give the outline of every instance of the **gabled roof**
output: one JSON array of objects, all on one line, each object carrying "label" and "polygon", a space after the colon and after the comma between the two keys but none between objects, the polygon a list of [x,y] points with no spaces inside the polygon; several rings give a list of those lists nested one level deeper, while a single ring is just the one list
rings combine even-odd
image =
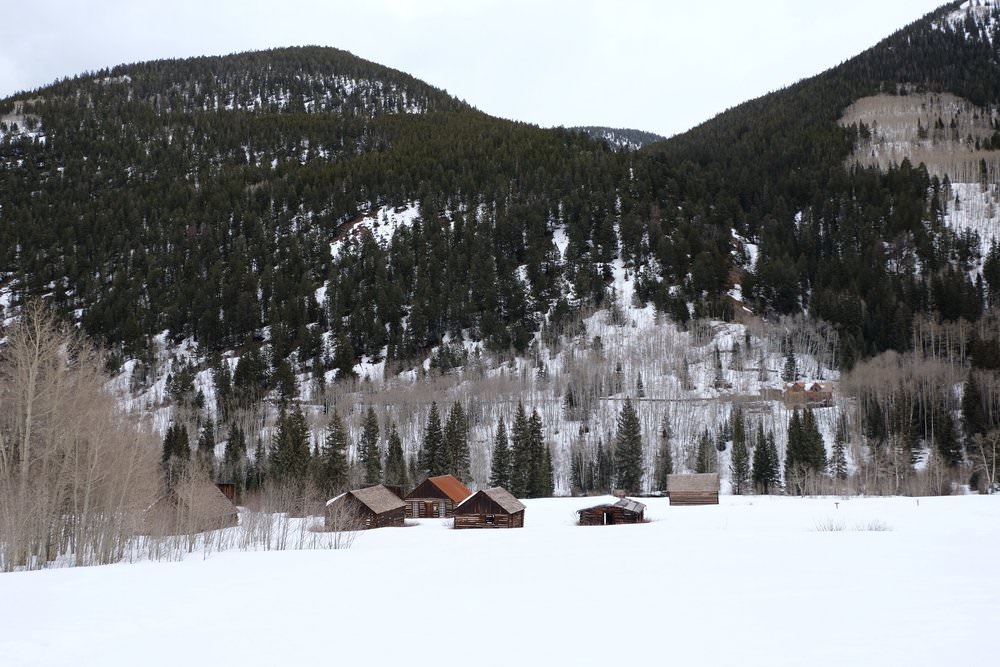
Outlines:
[{"label": "gabled roof", "polygon": [[718,473],[697,473],[695,474],[672,474],[668,476],[667,490],[671,493],[678,491],[683,492],[719,492],[719,477]]},{"label": "gabled roof", "polygon": [[579,510],[576,512],[578,513],[593,509],[608,507],[618,507],[623,509],[628,512],[639,514],[644,512],[647,507],[643,504],[627,498],[621,498],[618,502],[612,503],[606,503]]},{"label": "gabled roof", "polygon": [[501,487],[494,487],[487,489],[481,490],[475,494],[471,495],[456,507],[456,511],[469,501],[481,494],[488,498],[508,513],[513,514],[527,509],[522,503],[507,491]]},{"label": "gabled roof", "polygon": [[455,503],[460,503],[472,495],[472,493],[462,482],[452,475],[443,475],[428,478],[416,488],[407,495],[407,498],[421,498],[421,488],[428,484],[432,485]]},{"label": "gabled roof", "polygon": [[405,508],[405,503],[394,493],[382,485],[376,485],[369,487],[347,492],[327,501],[326,505],[330,506],[347,495],[350,495],[370,509],[373,513],[380,514],[393,510]]}]

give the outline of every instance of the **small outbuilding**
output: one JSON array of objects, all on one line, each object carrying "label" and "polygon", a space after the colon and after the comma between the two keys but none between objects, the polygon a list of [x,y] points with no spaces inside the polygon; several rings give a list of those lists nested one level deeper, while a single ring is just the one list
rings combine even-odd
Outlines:
[{"label": "small outbuilding", "polygon": [[394,493],[382,485],[375,485],[361,489],[349,491],[326,502],[325,513],[325,530],[359,530],[386,527],[400,527],[404,525],[405,513],[405,503]]},{"label": "small outbuilding", "polygon": [[405,498],[407,518],[452,518],[455,506],[471,496],[472,492],[459,480],[451,475],[443,475],[428,478],[411,491]]},{"label": "small outbuilding", "polygon": [[215,484],[189,482],[180,485],[161,496],[146,511],[144,519],[144,533],[154,535],[180,535],[191,534],[231,527],[238,525],[238,509]]},{"label": "small outbuilding", "polygon": [[646,508],[644,504],[623,497],[617,502],[598,505],[576,511],[579,516],[579,525],[606,525],[642,523],[645,519],[644,514]]},{"label": "small outbuilding", "polygon": [[454,510],[454,528],[458,529],[471,528],[523,528],[524,522],[525,505],[500,486],[479,491],[463,501]]},{"label": "small outbuilding", "polygon": [[667,491],[671,506],[687,506],[719,504],[719,490],[720,486],[718,473],[702,473],[698,474],[672,474],[668,476]]}]

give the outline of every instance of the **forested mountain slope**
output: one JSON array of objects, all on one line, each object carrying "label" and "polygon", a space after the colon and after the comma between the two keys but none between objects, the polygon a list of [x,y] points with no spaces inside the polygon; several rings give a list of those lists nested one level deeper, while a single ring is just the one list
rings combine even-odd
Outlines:
[{"label": "forested mountain slope", "polygon": [[[971,375],[994,388],[1000,356],[993,310],[1000,298],[1000,260],[993,209],[1000,81],[997,2],[948,4],[838,67],[730,110],[682,135],[623,152],[599,128],[545,129],[491,117],[420,81],[337,50],[315,47],[117,66],[0,101],[0,305],[10,319],[25,299],[39,295],[115,352],[111,366],[126,369],[135,392],[189,407],[196,388],[219,393],[218,414],[250,409],[271,398],[318,397],[333,379],[419,380],[436,371],[500,382],[514,372],[527,396],[555,403],[549,423],[557,420],[568,389],[582,384],[601,420],[568,418],[591,452],[610,436],[608,404],[639,384],[603,347],[608,322],[665,343],[657,350],[623,337],[622,348],[650,357],[634,368],[672,401],[732,399],[725,386],[743,382],[749,393],[776,387],[783,357],[808,364],[810,381],[860,366],[855,397],[878,407],[850,418],[853,432],[915,452],[934,442],[956,464],[955,386]],[[947,95],[974,117],[967,136],[950,136],[951,117],[929,131],[918,108],[914,139],[888,160],[867,157],[883,149],[885,117],[867,115],[866,99]],[[866,374],[888,351],[945,365],[921,379],[932,393],[888,402]],[[1000,424],[1000,398],[993,388],[979,395],[980,431]],[[560,375],[579,357],[598,370],[591,377]],[[973,183],[947,166],[983,163]],[[822,421],[830,442],[846,409]],[[568,446],[556,459],[566,481],[572,459]],[[682,380],[690,364],[709,378]],[[648,415],[645,428],[655,432],[661,416]],[[949,133],[947,146],[922,132]],[[752,354],[759,367],[748,371],[741,359]],[[646,451],[647,477],[655,458]],[[485,423],[479,452],[487,451]],[[711,424],[730,420],[723,410]]]}]

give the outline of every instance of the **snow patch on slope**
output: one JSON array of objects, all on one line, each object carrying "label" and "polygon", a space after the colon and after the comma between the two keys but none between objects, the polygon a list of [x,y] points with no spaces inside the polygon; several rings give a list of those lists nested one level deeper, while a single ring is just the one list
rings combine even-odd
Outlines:
[{"label": "snow patch on slope", "polygon": [[412,227],[414,223],[420,216],[420,209],[419,202],[410,202],[404,205],[395,207],[389,206],[383,206],[373,213],[366,214],[358,221],[352,224],[348,230],[330,244],[330,251],[333,258],[338,259],[349,244],[360,241],[364,234],[370,234],[378,244],[384,247],[390,243],[396,231],[402,227]]}]

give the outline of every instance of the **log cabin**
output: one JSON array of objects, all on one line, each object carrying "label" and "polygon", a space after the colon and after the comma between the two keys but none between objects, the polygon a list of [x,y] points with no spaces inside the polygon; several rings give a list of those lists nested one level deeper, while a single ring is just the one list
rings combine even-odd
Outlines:
[{"label": "log cabin", "polygon": [[365,488],[349,491],[326,502],[325,513],[325,530],[360,530],[387,527],[400,527],[404,525],[406,505],[397,495],[382,485],[376,485]]},{"label": "log cabin", "polygon": [[524,526],[525,506],[501,486],[482,490],[472,495],[457,506],[454,511],[454,528],[458,529],[473,528],[519,528]]},{"label": "log cabin", "polygon": [[583,509],[577,511],[579,518],[579,525],[606,525],[642,523],[645,519],[644,514],[646,508],[644,504],[623,497],[616,503],[607,503]]},{"label": "log cabin", "polygon": [[443,475],[428,478],[411,491],[405,498],[407,518],[452,518],[455,506],[473,494],[462,482],[452,475]]}]

